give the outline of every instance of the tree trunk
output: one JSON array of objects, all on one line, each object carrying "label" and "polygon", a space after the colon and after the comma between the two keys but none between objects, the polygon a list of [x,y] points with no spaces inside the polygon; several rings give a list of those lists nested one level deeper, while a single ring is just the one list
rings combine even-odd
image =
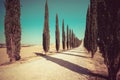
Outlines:
[{"label": "tree trunk", "polygon": [[108,67],[108,80],[116,80],[117,74],[116,70],[110,67],[109,69]]}]

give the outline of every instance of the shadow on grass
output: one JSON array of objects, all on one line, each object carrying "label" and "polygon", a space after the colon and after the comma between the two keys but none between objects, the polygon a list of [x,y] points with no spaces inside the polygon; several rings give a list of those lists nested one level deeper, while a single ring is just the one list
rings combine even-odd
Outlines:
[{"label": "shadow on grass", "polygon": [[65,60],[60,59],[46,55],[39,53],[34,53],[38,56],[41,56],[48,60],[53,62],[57,64],[70,70],[76,72],[80,74],[83,74],[95,77],[104,78],[102,79],[107,79],[107,77],[103,75],[95,73],[93,73],[89,70],[86,68],[84,68],[73,63],[69,62]]},{"label": "shadow on grass", "polygon": [[85,58],[92,58],[90,57],[79,55],[68,53],[58,53],[61,54],[68,55],[80,57]]}]

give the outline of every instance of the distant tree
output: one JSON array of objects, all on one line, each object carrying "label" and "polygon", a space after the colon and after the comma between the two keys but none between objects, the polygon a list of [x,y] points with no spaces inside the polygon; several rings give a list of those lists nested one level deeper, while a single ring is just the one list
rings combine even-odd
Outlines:
[{"label": "distant tree", "polygon": [[69,46],[71,50],[72,46],[71,43],[72,41],[71,30],[70,28],[69,30]]},{"label": "distant tree", "polygon": [[67,49],[69,49],[69,28],[67,24]]},{"label": "distant tree", "polygon": [[72,39],[71,44],[71,45],[73,49],[74,39],[74,34],[72,29],[71,37],[71,41]]},{"label": "distant tree", "polygon": [[75,48],[78,47],[79,43],[78,45],[78,39],[79,38],[75,37]]},{"label": "distant tree", "polygon": [[120,70],[120,9],[119,0],[103,0],[101,1],[97,1],[97,15],[98,31],[98,44],[100,48],[100,50],[103,55],[105,62],[106,65],[108,69],[108,75],[109,73],[108,80],[119,80],[117,79],[116,79],[118,71]]},{"label": "distant tree", "polygon": [[73,31],[73,48],[75,48],[75,35]]},{"label": "distant tree", "polygon": [[65,36],[64,23],[64,19],[62,22],[62,45],[64,51],[65,49]]},{"label": "distant tree", "polygon": [[50,42],[50,38],[49,27],[49,14],[48,7],[47,0],[46,0],[45,9],[45,20],[44,25],[43,38],[43,48],[45,52],[45,53],[49,51]]},{"label": "distant tree", "polygon": [[77,37],[76,38],[76,47],[79,47],[82,41]]},{"label": "distant tree", "polygon": [[76,48],[76,35],[74,33],[74,48]]},{"label": "distant tree", "polygon": [[56,37],[56,47],[57,53],[59,51],[60,43],[60,37],[59,26],[58,19],[58,15],[56,13],[56,33],[55,31]]},{"label": "distant tree", "polygon": [[7,53],[10,59],[10,62],[13,62],[17,60],[20,60],[21,56],[20,58],[20,50],[21,46],[19,45],[21,45],[20,40],[21,42],[21,33],[20,18],[20,0],[5,0],[5,7],[6,11],[4,24],[5,26],[5,35],[6,39]]}]

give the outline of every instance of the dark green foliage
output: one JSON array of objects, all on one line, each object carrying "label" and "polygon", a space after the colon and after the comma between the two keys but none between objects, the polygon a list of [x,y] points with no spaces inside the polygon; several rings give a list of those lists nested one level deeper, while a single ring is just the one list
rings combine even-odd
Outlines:
[{"label": "dark green foliage", "polygon": [[90,18],[90,8],[89,6],[87,13],[86,24],[86,28],[84,41],[84,46],[88,51],[89,53],[90,51],[90,44],[91,40],[90,35],[91,37],[91,31]]},{"label": "dark green foliage", "polygon": [[79,39],[79,38],[75,36],[75,33],[73,39],[74,39],[73,46],[73,48],[79,47],[82,41],[80,40]]},{"label": "dark green foliage", "polygon": [[65,49],[65,36],[64,23],[64,19],[62,22],[62,45],[64,51]]},{"label": "dark green foliage", "polygon": [[119,0],[104,0],[102,1],[98,1],[97,11],[98,17],[97,16],[98,20],[97,18],[98,22],[98,36],[99,42],[98,42],[100,49],[100,50],[102,53],[105,60],[105,64],[106,64],[108,68],[109,78],[108,76],[109,80],[116,80],[116,75],[117,73],[120,69],[120,9]]},{"label": "dark green foliage", "polygon": [[45,52],[48,52],[49,50],[50,43],[50,39],[49,26],[49,18],[48,5],[46,0],[45,9],[45,18],[44,25],[43,38],[43,48]]},{"label": "dark green foliage", "polygon": [[67,44],[66,42],[67,46],[67,49],[71,49],[74,48],[79,47],[82,41],[77,38],[74,33],[73,30],[69,29],[68,25],[67,24]]},{"label": "dark green foliage", "polygon": [[76,37],[75,36],[75,40],[74,44],[75,42],[75,47],[79,47],[82,41],[80,40]]},{"label": "dark green foliage", "polygon": [[90,3],[90,10],[88,10],[87,18],[86,29],[84,42],[84,46],[86,47],[88,51],[90,51],[94,54],[96,52],[97,48],[97,43],[102,54],[104,58],[105,63],[108,69],[108,75],[109,73],[108,80],[116,80],[116,75],[120,69],[120,9],[119,0],[91,0]]},{"label": "dark green foliage", "polygon": [[58,15],[56,13],[56,33],[55,31],[56,37],[56,47],[57,53],[59,51],[60,43],[60,35],[59,28],[58,19]]},{"label": "dark green foliage", "polygon": [[71,37],[71,41],[72,39],[71,43],[72,49],[74,46],[73,47],[74,43],[74,34],[72,29]]},{"label": "dark green foliage", "polygon": [[86,30],[84,42],[84,45],[88,51],[89,52],[91,52],[91,57],[93,58],[95,53],[97,50],[97,2],[95,0],[91,0],[90,3],[90,8],[88,10],[87,17]]},{"label": "dark green foliage", "polygon": [[74,49],[76,44],[75,41],[75,37],[76,39],[74,32],[73,33],[73,47]]},{"label": "dark green foliage", "polygon": [[69,49],[69,28],[67,24],[67,49]]},{"label": "dark green foliage", "polygon": [[20,0],[5,0],[5,5],[6,11],[4,24],[5,26],[5,35],[6,39],[7,53],[9,57],[11,62],[15,61],[20,59],[20,50],[21,46],[19,45],[21,45],[20,40],[21,42],[21,34],[20,19]]},{"label": "dark green foliage", "polygon": [[72,46],[72,44],[71,46],[72,40],[72,36],[71,29],[69,29],[69,45],[71,50]]},{"label": "dark green foliage", "polygon": [[77,38],[79,37],[76,37],[72,29],[70,32],[70,40],[71,38],[70,43],[70,47],[73,48],[79,47],[82,41]]},{"label": "dark green foliage", "polygon": [[[96,51],[97,51],[97,1],[96,0],[91,0],[91,5],[90,5],[90,13],[92,13],[90,14],[91,20],[90,20],[90,23],[91,23],[91,44],[90,44],[90,48],[92,49],[90,50],[92,55],[92,59]],[[91,15],[92,14],[92,15]]]}]

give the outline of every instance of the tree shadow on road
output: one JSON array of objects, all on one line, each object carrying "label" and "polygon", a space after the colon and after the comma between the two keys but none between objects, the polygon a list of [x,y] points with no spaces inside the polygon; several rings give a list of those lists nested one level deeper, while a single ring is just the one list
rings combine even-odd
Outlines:
[{"label": "tree shadow on road", "polygon": [[91,72],[91,71],[86,68],[79,66],[73,63],[69,62],[65,60],[60,59],[46,55],[44,55],[40,53],[34,53],[38,56],[41,56],[48,60],[53,62],[57,64],[70,70],[76,72],[80,74],[84,74],[89,76],[96,77],[100,78],[107,79],[107,77],[103,75]]},{"label": "tree shadow on road", "polygon": [[61,54],[68,55],[80,57],[85,58],[92,58],[90,57],[84,56],[75,54],[69,53],[58,53]]},{"label": "tree shadow on road", "polygon": [[68,52],[70,52],[81,53],[89,53],[85,51],[78,51],[72,50]]}]

